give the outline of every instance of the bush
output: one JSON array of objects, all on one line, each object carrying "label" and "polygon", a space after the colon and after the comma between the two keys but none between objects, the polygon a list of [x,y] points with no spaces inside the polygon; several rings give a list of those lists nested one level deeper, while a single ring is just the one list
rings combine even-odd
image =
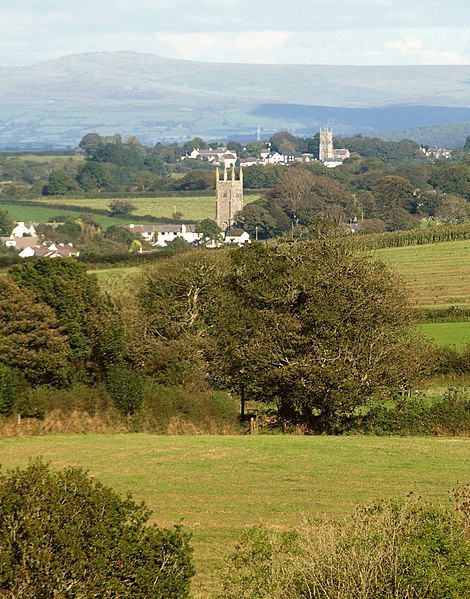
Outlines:
[{"label": "bush", "polygon": [[468,518],[468,489],[458,497],[458,510],[452,510],[432,505],[411,496],[403,501],[380,502],[358,509],[351,519],[340,524],[329,522],[307,522],[298,533],[276,533],[260,529],[249,530],[242,539],[230,561],[224,577],[224,589],[220,597],[231,599],[281,597],[285,599],[294,599],[302,597],[348,599],[376,599],[380,597],[406,597],[410,599],[439,599],[446,598],[463,599],[470,596],[470,541],[466,533],[465,523]]},{"label": "bush", "polygon": [[470,398],[468,388],[449,388],[442,398],[431,403],[420,397],[402,398],[392,406],[381,404],[373,407],[363,416],[357,419],[355,423],[356,430],[366,434],[435,435],[467,435],[470,430]]},{"label": "bush", "polygon": [[129,497],[122,499],[109,488],[94,480],[79,468],[68,468],[55,473],[40,461],[36,461],[23,470],[16,469],[0,476],[0,585],[2,596],[29,599],[61,597],[113,597],[184,598],[189,596],[189,584],[193,571],[188,535],[179,527],[169,530],[146,525],[150,513],[143,504],[137,504]]},{"label": "bush", "polygon": [[141,374],[124,368],[119,366],[113,366],[108,369],[107,378],[107,386],[110,393],[116,406],[121,413],[126,416],[134,414],[139,410],[143,402],[144,385],[145,379]]},{"label": "bush", "polygon": [[14,381],[15,383],[14,371],[6,365],[0,363],[0,415],[8,416],[12,411],[14,400]]},{"label": "bush", "polygon": [[189,389],[182,386],[166,387],[149,379],[145,392],[145,400],[142,431],[146,432],[166,434],[173,433],[233,434],[239,431],[238,417],[239,413],[238,403],[226,393],[220,392],[205,392]]}]

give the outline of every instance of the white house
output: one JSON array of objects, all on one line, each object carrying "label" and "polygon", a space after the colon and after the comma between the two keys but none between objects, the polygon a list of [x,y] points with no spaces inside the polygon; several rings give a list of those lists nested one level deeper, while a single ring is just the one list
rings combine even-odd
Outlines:
[{"label": "white house", "polygon": [[34,256],[41,257],[59,258],[78,257],[80,251],[76,251],[71,243],[67,244],[62,243],[56,244],[53,243],[48,245],[37,245],[33,247],[25,247],[19,254],[20,257],[25,258]]},{"label": "white house", "polygon": [[218,148],[214,149],[210,148],[211,149],[203,150],[195,149],[187,156],[183,156],[182,159],[189,158],[204,160],[209,162],[215,165],[215,164],[229,168],[236,165],[237,157],[236,152],[223,148]]},{"label": "white house", "polygon": [[245,231],[241,229],[233,229],[226,232],[224,239],[224,244],[240,246],[246,243],[252,243],[249,234]]},{"label": "white house", "polygon": [[147,241],[156,247],[166,247],[167,243],[179,238],[183,239],[189,243],[192,244],[200,239],[201,235],[195,232],[195,224],[183,224],[153,225],[141,225],[133,224],[129,225],[129,230],[138,233]]},{"label": "white house", "polygon": [[33,223],[30,223],[28,227],[22,220],[16,224],[11,233],[12,237],[25,237],[23,236],[37,237],[37,233],[34,227]]},{"label": "white house", "polygon": [[285,159],[284,155],[279,153],[280,152],[273,152],[267,157],[266,162],[270,164],[275,164],[284,163]]}]

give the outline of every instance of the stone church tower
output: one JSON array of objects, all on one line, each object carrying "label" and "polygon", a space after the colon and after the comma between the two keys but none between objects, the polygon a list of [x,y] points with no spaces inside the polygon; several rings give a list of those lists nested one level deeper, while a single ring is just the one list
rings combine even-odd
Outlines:
[{"label": "stone church tower", "polygon": [[334,158],[333,145],[333,131],[327,128],[325,129],[320,129],[319,150],[319,160],[321,161],[330,160]]},{"label": "stone church tower", "polygon": [[238,181],[236,178],[234,166],[231,170],[231,178],[228,179],[226,166],[224,169],[223,179],[220,179],[220,174],[217,166],[216,173],[216,224],[224,231],[230,229],[234,223],[236,213],[243,209],[243,174],[241,166],[240,168]]}]

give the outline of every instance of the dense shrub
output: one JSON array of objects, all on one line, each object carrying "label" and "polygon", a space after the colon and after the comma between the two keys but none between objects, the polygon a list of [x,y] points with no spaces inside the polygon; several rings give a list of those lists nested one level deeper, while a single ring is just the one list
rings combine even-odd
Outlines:
[{"label": "dense shrub", "polygon": [[9,415],[12,411],[14,400],[14,386],[15,378],[13,369],[12,369],[5,365],[0,363],[0,415]]},{"label": "dense shrub", "polygon": [[119,411],[124,415],[131,415],[136,413],[142,405],[145,379],[141,374],[119,366],[113,366],[108,369],[107,378],[107,386],[115,404]]},{"label": "dense shrub", "polygon": [[245,533],[230,560],[224,576],[224,589],[220,597],[238,599],[282,597],[288,599],[305,597],[323,599],[376,599],[380,597],[406,597],[410,599],[440,599],[445,598],[464,599],[470,595],[470,541],[466,533],[469,511],[468,489],[458,497],[458,511],[428,504],[412,496],[403,501],[380,502],[358,509],[350,520],[341,523],[325,522],[306,522],[297,533],[276,533],[261,529],[253,529]]},{"label": "dense shrub", "polygon": [[430,402],[421,397],[402,398],[391,405],[380,404],[370,408],[366,414],[358,418],[355,424],[357,432],[369,434],[432,435],[466,435],[470,430],[470,397],[468,389],[462,388],[450,388],[442,398]]},{"label": "dense shrub", "polygon": [[68,468],[55,473],[40,461],[36,461],[24,470],[14,470],[0,476],[0,586],[2,596],[29,599],[61,597],[114,597],[183,598],[189,596],[189,584],[193,571],[188,535],[177,526],[172,530],[146,525],[150,513],[143,504],[137,504],[129,496],[124,499],[77,468]]},{"label": "dense shrub", "polygon": [[224,392],[203,392],[186,388],[182,386],[166,387],[149,379],[146,386],[145,401],[143,408],[142,428],[145,432],[160,433],[211,433],[215,434],[236,433],[239,429],[238,425],[239,407],[237,402]]},{"label": "dense shrub", "polygon": [[448,376],[449,375],[470,375],[470,343],[459,349],[452,346],[436,347],[434,351],[435,357],[435,362],[436,374]]}]

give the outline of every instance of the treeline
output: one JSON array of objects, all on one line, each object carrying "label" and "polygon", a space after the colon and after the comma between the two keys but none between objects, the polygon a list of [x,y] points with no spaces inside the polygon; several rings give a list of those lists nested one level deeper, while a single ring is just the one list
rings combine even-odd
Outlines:
[{"label": "treeline", "polygon": [[[254,165],[244,170],[245,189],[265,190],[261,198],[244,209],[236,224],[258,238],[276,237],[299,226],[308,233],[317,229],[319,221],[335,224],[357,222],[361,232],[386,232],[412,229],[424,224],[456,224],[466,222],[470,219],[470,167],[468,163],[470,144],[455,152],[451,159],[433,160],[425,156],[416,143],[408,141],[392,142],[369,137],[356,136],[335,140],[335,145],[349,148],[352,156],[341,166],[331,169],[316,161],[286,165]],[[1,177],[6,183],[0,188],[4,197],[13,197],[16,183],[23,182],[15,196],[26,193],[60,196],[95,195],[110,197],[163,193],[213,192],[215,181],[212,165],[206,161],[188,158],[192,149],[208,146],[203,140],[196,138],[183,144],[157,144],[153,147],[145,147],[135,138],[123,139],[118,135],[106,138],[91,133],[84,136],[80,144],[84,160],[67,159],[61,164],[56,157],[50,164],[33,167],[28,176],[29,163],[19,166],[17,157],[0,157]],[[271,150],[289,154],[305,152],[315,159],[318,144],[318,134],[310,138],[298,138],[285,131],[274,134],[268,142]],[[243,146],[237,142],[227,142],[227,147],[242,157],[248,152],[256,158],[267,144],[251,142]]]},{"label": "treeline", "polygon": [[[433,348],[416,330],[416,314],[409,303],[406,289],[389,269],[338,240],[267,244],[255,243],[239,249],[216,251],[202,250],[169,254],[146,266],[138,276],[111,299],[79,261],[39,259],[11,266],[7,276],[0,278],[0,342],[0,411],[17,431],[17,416],[30,421],[33,430],[51,430],[53,414],[63,414],[73,430],[99,426],[99,414],[103,428],[165,432],[191,421],[200,432],[237,430],[236,404],[230,394],[244,403],[256,402],[274,415],[276,425],[286,430],[297,427],[309,432],[338,434],[368,427],[363,416],[374,406],[389,402],[400,410],[399,398],[424,390],[429,380],[438,374],[464,376],[469,374],[468,347],[455,356]],[[468,399],[460,398],[459,414],[469,412]],[[392,422],[398,412],[390,411],[390,432],[397,432]],[[77,411],[89,416],[76,419]]]}]

